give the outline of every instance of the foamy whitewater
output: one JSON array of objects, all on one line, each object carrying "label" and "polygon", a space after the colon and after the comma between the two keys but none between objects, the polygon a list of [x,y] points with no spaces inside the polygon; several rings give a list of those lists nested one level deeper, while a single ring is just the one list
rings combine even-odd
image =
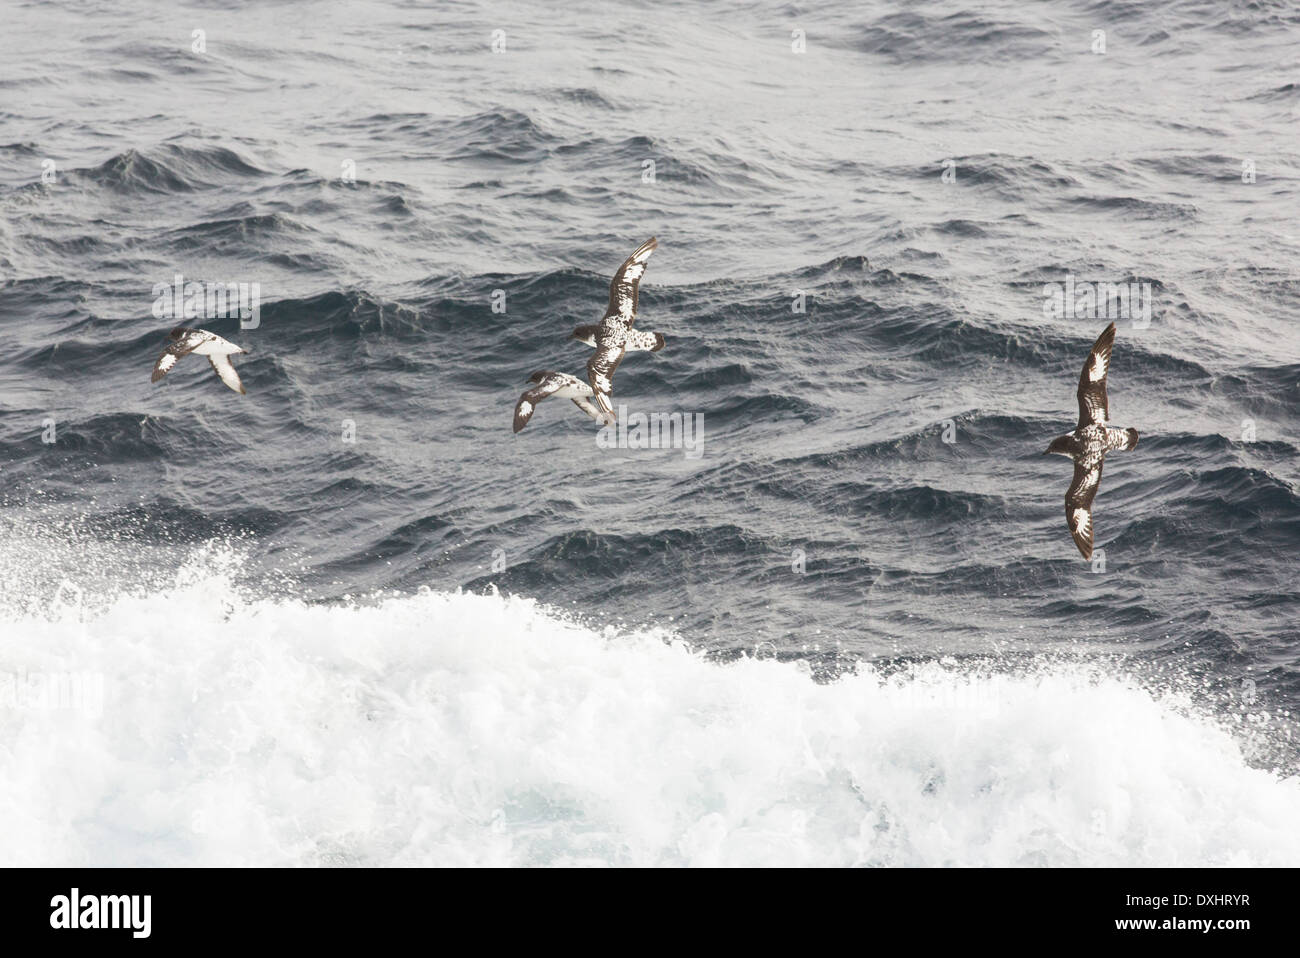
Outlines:
[{"label": "foamy whitewater", "polygon": [[29,677],[0,707],[0,865],[1300,865],[1300,783],[1250,766],[1234,737],[1210,716],[1092,668],[1042,665],[1013,674],[981,673],[933,662],[888,677],[868,667],[821,685],[801,665],[748,658],[726,664],[706,660],[664,631],[595,632],[519,598],[431,592],[331,605],[242,597],[230,574],[238,562],[228,550],[200,550],[169,584],[89,610],[63,600],[40,614],[4,613],[0,671],[11,676],[102,675],[102,701],[36,700]]}]

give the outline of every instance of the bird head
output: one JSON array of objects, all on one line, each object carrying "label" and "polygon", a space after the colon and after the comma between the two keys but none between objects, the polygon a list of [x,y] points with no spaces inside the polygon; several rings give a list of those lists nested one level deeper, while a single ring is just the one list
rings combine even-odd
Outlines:
[{"label": "bird head", "polygon": [[168,335],[171,340],[176,341],[181,339],[189,330],[185,327],[178,326],[171,330]]},{"label": "bird head", "polygon": [[1053,440],[1049,446],[1042,455],[1057,454],[1071,456],[1070,445],[1071,436],[1067,435],[1063,435]]},{"label": "bird head", "polygon": [[572,332],[569,338],[582,342],[592,346],[596,345],[596,335],[598,327],[591,325],[578,325]]},{"label": "bird head", "polygon": [[549,371],[535,371],[528,377],[528,381],[538,385],[545,377],[549,375]]}]

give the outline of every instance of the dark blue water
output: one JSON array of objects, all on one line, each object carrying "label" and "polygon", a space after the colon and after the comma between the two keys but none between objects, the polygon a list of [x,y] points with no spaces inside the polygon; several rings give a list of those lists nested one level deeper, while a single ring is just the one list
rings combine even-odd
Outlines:
[{"label": "dark blue water", "polygon": [[[688,4],[579,4],[554,15],[503,3],[228,4],[8,3],[0,46],[0,515],[6,534],[6,608],[37,608],[66,580],[99,599],[167,582],[196,550],[221,542],[238,551],[240,590],[330,604],[380,593],[490,591],[531,597],[595,627],[662,627],[725,662],[744,654],[803,661],[823,680],[866,662],[889,669],[936,659],[1008,668],[1060,654],[1183,689],[1224,720],[1272,728],[1256,766],[1295,768],[1291,715],[1300,704],[1300,233],[1300,149],[1296,137],[1300,14],[1291,2],[747,4],[725,12]],[[509,428],[515,402],[537,368],[582,374],[589,348],[565,338],[574,325],[599,321],[614,268],[650,235],[660,239],[641,288],[638,327],[664,333],[668,348],[623,361],[614,398],[633,412],[702,415],[703,452],[599,448],[595,428],[565,400],[547,401],[520,435]],[[1075,423],[1078,370],[1107,317],[1045,315],[1044,285],[1067,281],[1147,284],[1150,317],[1121,317],[1109,382],[1112,419],[1142,433],[1138,449],[1110,456],[1093,513],[1102,562],[1080,558],[1061,510],[1071,466],[1041,451]],[[186,359],[157,387],[148,380],[171,320],[153,316],[154,286],[186,280],[260,284],[260,325],[242,330],[238,316],[192,320],[248,349],[236,362],[248,395],[228,392],[200,358]]]}]

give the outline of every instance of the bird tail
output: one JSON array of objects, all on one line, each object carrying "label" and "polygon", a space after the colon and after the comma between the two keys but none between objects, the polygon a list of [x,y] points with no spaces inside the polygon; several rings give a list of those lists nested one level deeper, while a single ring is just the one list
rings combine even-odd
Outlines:
[{"label": "bird tail", "polygon": [[1139,433],[1135,428],[1130,428],[1126,430],[1126,442],[1123,448],[1125,450],[1132,450],[1138,445]]},{"label": "bird tail", "polygon": [[617,423],[617,417],[611,404],[609,394],[594,390],[592,398],[593,402],[603,415],[605,425],[613,425]]}]

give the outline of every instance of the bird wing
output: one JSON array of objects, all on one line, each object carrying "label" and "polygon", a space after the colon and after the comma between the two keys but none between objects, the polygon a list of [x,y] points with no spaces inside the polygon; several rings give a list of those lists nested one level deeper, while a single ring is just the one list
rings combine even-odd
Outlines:
[{"label": "bird wing", "polygon": [[1091,469],[1076,463],[1073,479],[1065,497],[1065,507],[1067,522],[1076,545],[1085,559],[1091,559],[1093,548],[1092,504],[1100,482],[1103,464],[1099,462]]},{"label": "bird wing", "polygon": [[639,282],[645,271],[649,257],[657,247],[657,239],[653,237],[635,251],[619,268],[611,281],[609,302],[604,319],[617,316],[624,325],[629,326],[634,322],[638,301]]},{"label": "bird wing", "polygon": [[1077,392],[1079,405],[1079,428],[1096,423],[1104,424],[1109,420],[1106,381],[1116,329],[1113,321],[1096,340],[1083,367]]},{"label": "bird wing", "polygon": [[239,376],[235,368],[226,355],[214,355],[209,357],[209,361],[213,369],[225,385],[242,395],[246,393]]},{"label": "bird wing", "polygon": [[604,415],[584,398],[576,397],[571,400],[577,407],[597,422],[604,422]]},{"label": "bird wing", "polygon": [[1128,429],[1108,428],[1106,432],[1106,448],[1107,452],[1116,450],[1127,451],[1136,447],[1138,442],[1138,431],[1132,428]]},{"label": "bird wing", "polygon": [[189,330],[184,336],[169,345],[156,362],[150,382],[156,383],[161,379],[174,367],[178,360],[191,352],[208,338],[208,334],[198,330]]},{"label": "bird wing", "polygon": [[516,434],[525,427],[531,418],[538,403],[558,390],[562,384],[558,377],[553,376],[543,380],[539,385],[524,392],[516,405],[513,423],[513,430]]},{"label": "bird wing", "polygon": [[664,339],[660,333],[638,330],[629,330],[625,337],[625,349],[632,351],[658,351],[663,348]]},{"label": "bird wing", "polygon": [[621,344],[616,346],[599,344],[587,363],[588,377],[593,391],[596,404],[606,415],[612,415],[613,409],[608,397],[612,392],[612,379],[625,353],[625,347]]}]

